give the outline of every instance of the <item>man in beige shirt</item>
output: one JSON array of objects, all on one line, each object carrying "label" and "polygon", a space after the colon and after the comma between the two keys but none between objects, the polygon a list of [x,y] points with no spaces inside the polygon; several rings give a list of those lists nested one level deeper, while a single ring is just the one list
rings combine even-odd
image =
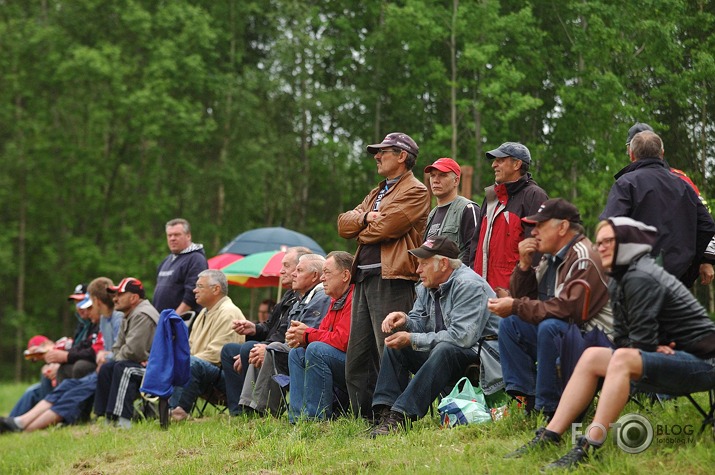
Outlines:
[{"label": "man in beige shirt", "polygon": [[184,387],[175,387],[169,404],[172,409],[172,420],[179,421],[187,418],[198,397],[214,386],[221,392],[225,392],[225,381],[221,368],[220,354],[223,346],[228,343],[243,343],[246,337],[233,332],[232,325],[233,320],[246,320],[242,312],[227,295],[228,285],[225,274],[219,270],[209,269],[199,273],[194,292],[198,304],[204,307],[194,321],[190,330],[189,344],[191,352],[190,365],[190,380]]}]

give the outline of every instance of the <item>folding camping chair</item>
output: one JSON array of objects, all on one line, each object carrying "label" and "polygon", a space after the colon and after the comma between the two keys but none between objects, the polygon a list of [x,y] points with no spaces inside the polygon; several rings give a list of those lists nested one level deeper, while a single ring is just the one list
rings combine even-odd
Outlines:
[{"label": "folding camping chair", "polygon": [[701,415],[703,419],[701,423],[700,433],[704,432],[705,429],[709,424],[712,428],[712,434],[715,439],[715,388],[708,390],[709,407],[708,411],[695,401],[691,393],[685,396]]}]

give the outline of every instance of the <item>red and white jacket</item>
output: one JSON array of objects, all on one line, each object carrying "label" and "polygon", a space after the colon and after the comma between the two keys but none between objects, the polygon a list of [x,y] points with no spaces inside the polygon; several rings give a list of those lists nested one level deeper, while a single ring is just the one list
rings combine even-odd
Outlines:
[{"label": "red and white jacket", "polygon": [[485,199],[481,207],[480,222],[472,240],[471,252],[472,258],[470,265],[479,274],[484,277],[493,289],[500,287],[508,289],[511,274],[519,260],[518,243],[530,234],[532,227],[522,222],[520,218],[535,214],[542,203],[548,199],[546,192],[531,178],[531,174],[527,173],[515,182],[493,185],[485,188]]}]

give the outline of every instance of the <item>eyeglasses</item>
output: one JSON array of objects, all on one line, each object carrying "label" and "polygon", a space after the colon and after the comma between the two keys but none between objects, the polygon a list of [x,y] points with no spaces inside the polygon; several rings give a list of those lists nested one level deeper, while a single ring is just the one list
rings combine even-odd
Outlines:
[{"label": "eyeglasses", "polygon": [[210,285],[196,284],[195,288],[200,290],[205,289],[209,289],[214,286],[216,286],[216,284],[212,285]]},{"label": "eyeglasses", "polygon": [[608,237],[594,243],[594,247],[593,245],[594,250],[597,250],[602,247],[604,248],[608,248],[612,246],[615,242],[616,238],[614,237]]},{"label": "eyeglasses", "polygon": [[385,154],[386,153],[391,152],[395,154],[400,154],[402,150],[398,149],[397,150],[393,149],[379,149],[375,154],[375,156],[381,156]]}]

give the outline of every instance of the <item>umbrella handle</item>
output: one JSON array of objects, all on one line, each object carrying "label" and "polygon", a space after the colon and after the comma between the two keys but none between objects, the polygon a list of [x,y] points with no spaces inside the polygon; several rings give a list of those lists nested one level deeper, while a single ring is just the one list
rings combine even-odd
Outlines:
[{"label": "umbrella handle", "polygon": [[567,294],[571,287],[575,285],[579,285],[583,286],[585,295],[584,298],[584,304],[582,309],[581,322],[585,322],[588,318],[589,308],[590,308],[591,290],[591,286],[586,280],[582,279],[574,279],[564,288],[564,292]]}]

